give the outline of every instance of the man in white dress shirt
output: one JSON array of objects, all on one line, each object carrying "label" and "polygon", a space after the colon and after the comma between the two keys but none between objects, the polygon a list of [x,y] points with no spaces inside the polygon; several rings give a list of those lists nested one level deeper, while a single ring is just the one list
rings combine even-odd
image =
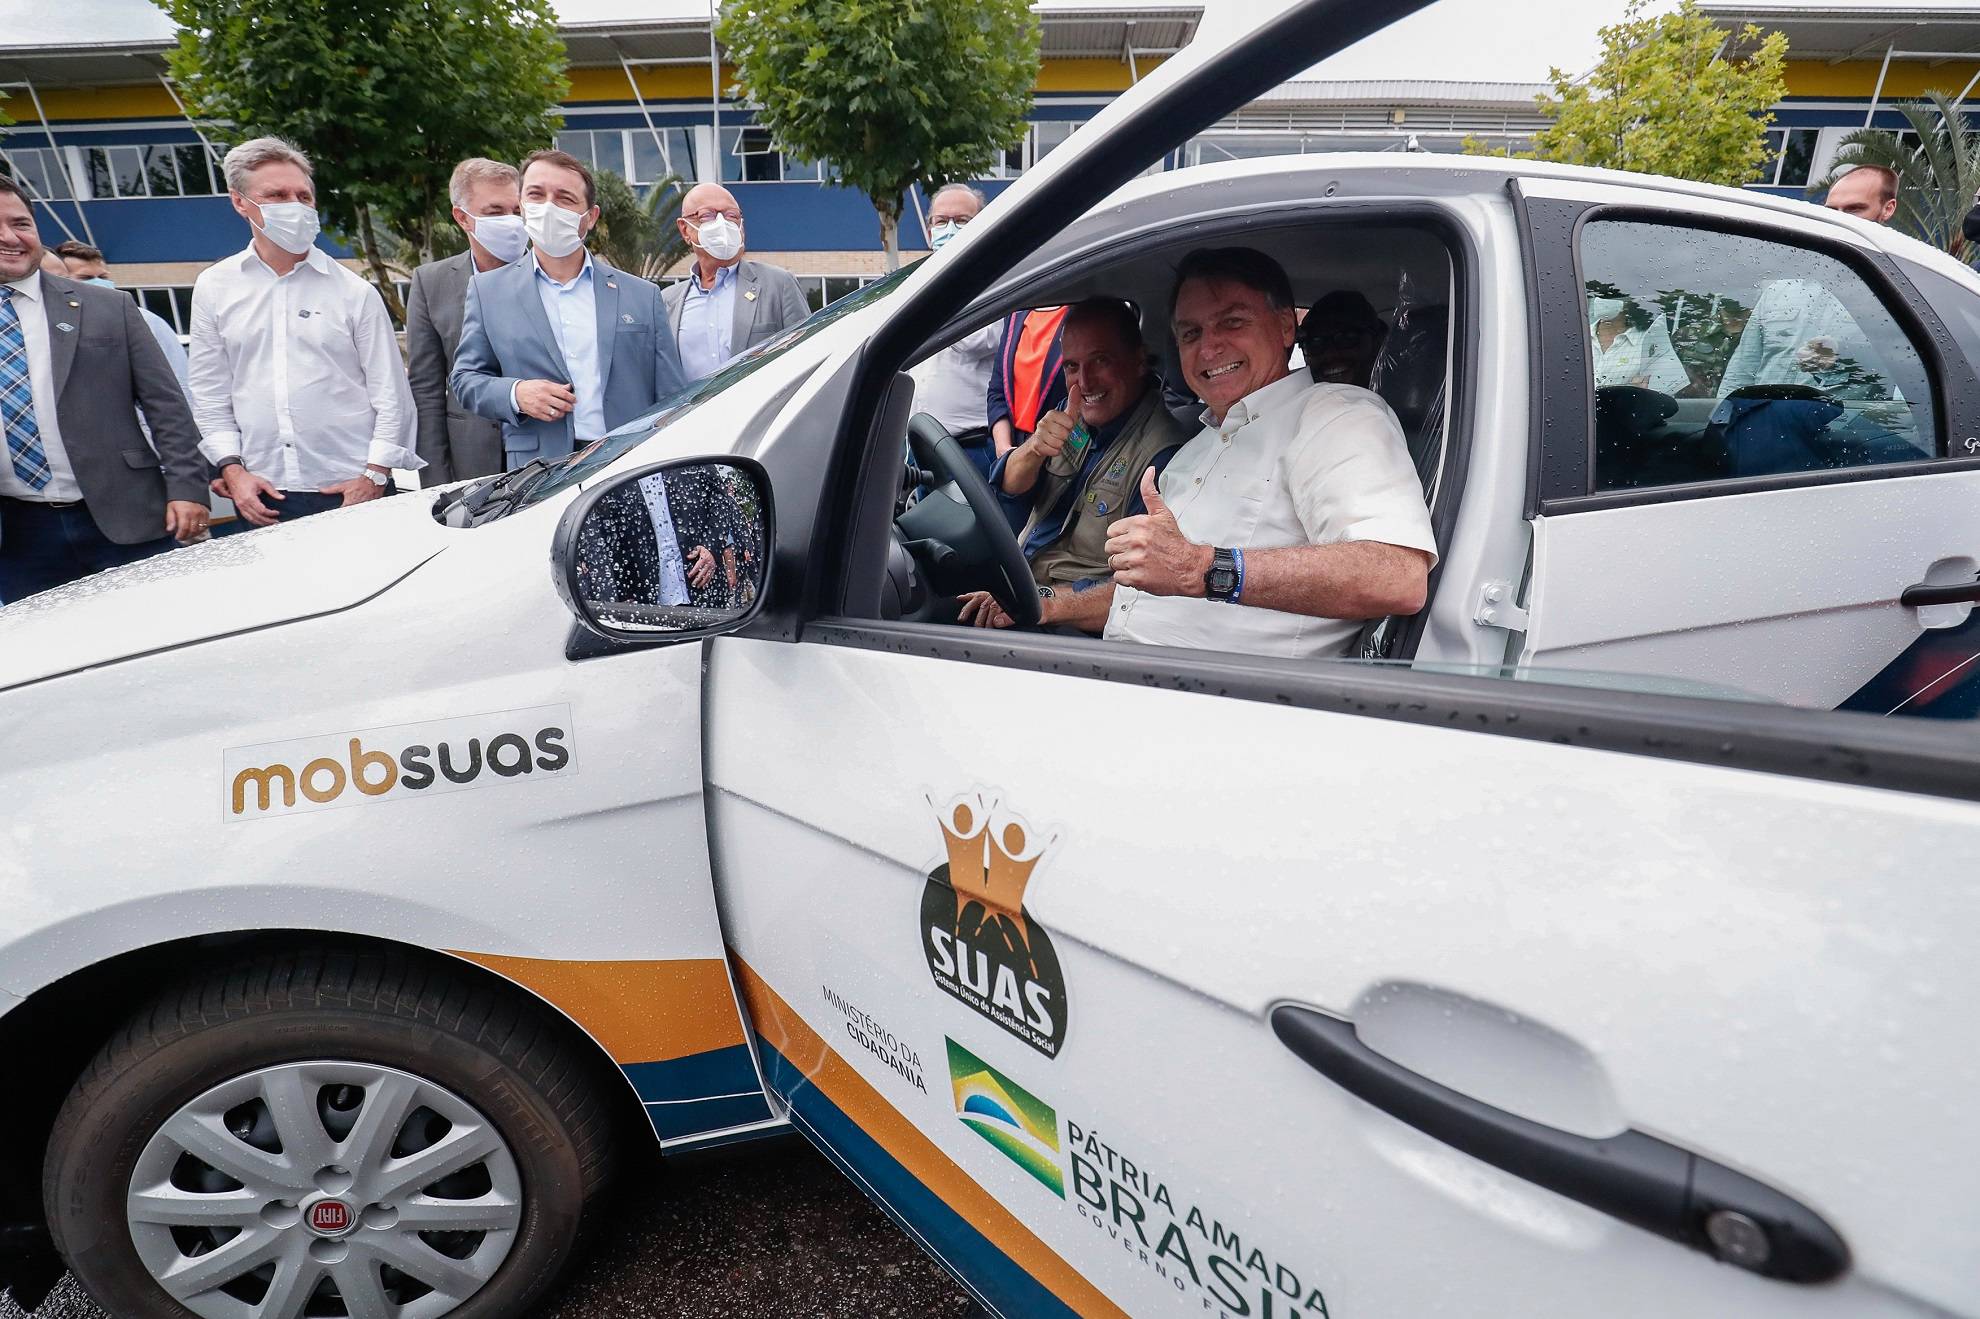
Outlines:
[{"label": "man in white dress shirt", "polygon": [[222,162],[232,204],[253,231],[250,246],[202,271],[194,286],[189,358],[191,395],[205,455],[220,468],[219,488],[254,527],[370,500],[387,492],[392,468],[417,469],[425,464],[413,451],[414,410],[401,355],[383,301],[371,286],[314,245],[319,230],[310,161],[280,138],[264,137],[235,146]]},{"label": "man in white dress shirt", "polygon": [[1350,651],[1365,620],[1421,609],[1437,551],[1421,487],[1395,415],[1376,393],[1351,385],[1314,383],[1288,373],[1296,325],[1290,281],[1274,260],[1250,248],[1191,251],[1179,266],[1170,319],[1187,382],[1205,405],[1203,429],[1177,453],[1159,478],[1142,477],[1147,514],[1117,521],[1105,548],[1115,575],[1106,639],[1299,658],[1338,656]]},{"label": "man in white dress shirt", "polygon": [[[1003,336],[1002,319],[971,332],[914,367],[911,373],[916,386],[915,410],[935,417],[955,439],[986,477],[997,456],[992,447],[985,399],[993,364]],[[927,227],[931,249],[939,250],[973,220],[985,203],[981,192],[968,184],[946,184],[930,199]]]}]

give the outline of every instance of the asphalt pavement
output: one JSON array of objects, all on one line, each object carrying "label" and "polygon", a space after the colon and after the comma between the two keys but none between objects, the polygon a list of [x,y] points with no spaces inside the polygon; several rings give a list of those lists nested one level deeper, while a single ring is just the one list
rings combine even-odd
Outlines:
[{"label": "asphalt pavement", "polygon": [[[961,1319],[969,1305],[959,1288],[841,1174],[794,1136],[666,1161],[636,1159],[598,1219],[595,1236],[539,1319]],[[107,1319],[67,1277],[36,1312],[33,1319]],[[0,1300],[0,1319],[21,1319],[21,1311]]]}]

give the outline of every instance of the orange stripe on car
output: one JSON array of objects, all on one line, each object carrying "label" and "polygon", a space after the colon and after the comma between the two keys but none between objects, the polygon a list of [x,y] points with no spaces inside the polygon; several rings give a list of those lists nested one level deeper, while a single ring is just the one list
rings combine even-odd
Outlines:
[{"label": "orange stripe on car", "polygon": [[742,1044],[746,1041],[723,962],[718,958],[654,960],[569,960],[520,957],[451,949],[451,954],[492,970],[555,1005],[594,1038],[618,1064],[662,1062]]}]

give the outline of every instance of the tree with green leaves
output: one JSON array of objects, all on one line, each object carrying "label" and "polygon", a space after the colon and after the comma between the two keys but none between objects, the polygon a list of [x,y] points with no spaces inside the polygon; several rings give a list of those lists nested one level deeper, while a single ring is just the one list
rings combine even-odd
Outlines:
[{"label": "tree with green leaves", "polygon": [[605,256],[617,268],[650,280],[657,280],[687,256],[690,250],[675,224],[686,189],[678,175],[669,174],[651,186],[643,197],[624,178],[609,169],[596,172],[600,216],[587,241],[592,250]]},{"label": "tree with green leaves", "polygon": [[1898,106],[1908,125],[1910,141],[1884,129],[1859,129],[1842,138],[1829,175],[1811,187],[1811,196],[1827,190],[1844,172],[1861,164],[1892,169],[1898,177],[1898,207],[1890,222],[1891,226],[1970,262],[1975,255],[1962,236],[1962,221],[1980,190],[1980,134],[1967,131],[1959,108],[1946,91],[1928,91],[1923,100]]},{"label": "tree with green leaves", "polygon": [[889,270],[899,264],[898,227],[907,190],[980,177],[1023,136],[1039,67],[1039,27],[1028,0],[729,0],[717,30],[735,69],[735,82],[779,150],[801,159],[832,163],[845,183],[863,192],[876,209]]},{"label": "tree with green leaves", "polygon": [[[1644,13],[1649,0],[1631,0],[1620,22],[1600,29],[1602,56],[1585,78],[1550,70],[1555,96],[1538,98],[1539,109],[1552,121],[1520,157],[1644,173],[1735,186],[1754,181],[1766,156],[1765,130],[1772,121],[1771,107],[1784,96],[1785,35],[1747,24],[1731,37],[1698,9],[1696,0],[1684,0],[1676,11],[1654,16]],[[1499,154],[1476,139],[1467,139],[1466,150],[1475,154]]]},{"label": "tree with green leaves", "polygon": [[311,157],[324,225],[363,253],[372,278],[397,318],[403,314],[385,262],[383,234],[392,234],[426,260],[449,213],[448,180],[455,163],[472,155],[512,161],[552,140],[568,85],[562,74],[565,54],[548,0],[156,0],[180,29],[168,64],[191,114],[208,125],[208,134],[234,142],[272,133],[290,140]]}]

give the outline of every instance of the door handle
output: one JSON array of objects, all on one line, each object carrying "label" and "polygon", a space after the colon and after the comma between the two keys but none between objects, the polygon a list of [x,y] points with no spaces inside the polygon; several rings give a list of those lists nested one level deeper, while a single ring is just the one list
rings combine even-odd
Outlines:
[{"label": "door handle", "polygon": [[1628,1223],[1757,1274],[1787,1282],[1820,1284],[1840,1276],[1850,1266],[1849,1250],[1841,1238],[1816,1212],[1750,1177],[1666,1141],[1632,1129],[1607,1138],[1584,1137],[1522,1118],[1439,1084],[1375,1052],[1361,1041],[1352,1023],[1300,1006],[1284,1003],[1270,1013],[1274,1032],[1296,1055],[1350,1093],[1420,1131],[1482,1161]]},{"label": "door handle", "polygon": [[1918,583],[1905,588],[1900,597],[1900,604],[1913,607],[1980,602],[1980,576],[1968,581],[1947,583]]}]

